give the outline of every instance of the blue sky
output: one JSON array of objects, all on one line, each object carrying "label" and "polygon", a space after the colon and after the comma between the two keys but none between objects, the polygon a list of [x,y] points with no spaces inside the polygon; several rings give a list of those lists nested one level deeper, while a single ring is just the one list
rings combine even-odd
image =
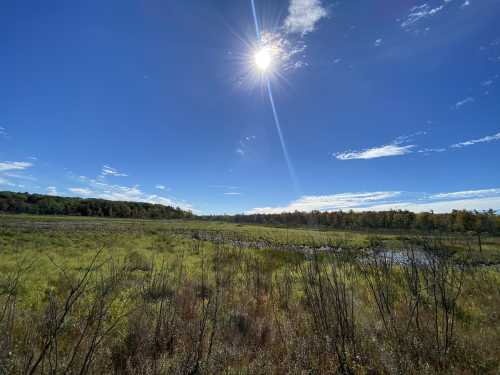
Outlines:
[{"label": "blue sky", "polygon": [[[371,1],[367,2],[312,0],[254,0],[263,39],[257,40],[250,0],[176,1],[165,0],[53,1],[4,2],[0,17],[0,189],[74,196],[143,201],[177,205],[200,213],[277,212],[295,210],[401,209],[447,211],[455,208],[500,210],[500,25],[500,0]],[[266,87],[269,78],[290,164],[286,163]],[[263,49],[270,51],[271,67],[263,73],[255,64],[255,53]]]}]

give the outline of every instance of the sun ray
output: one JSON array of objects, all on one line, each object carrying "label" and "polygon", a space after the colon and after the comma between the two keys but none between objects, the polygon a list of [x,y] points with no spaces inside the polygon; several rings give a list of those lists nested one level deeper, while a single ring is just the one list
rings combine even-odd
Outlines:
[{"label": "sun ray", "polygon": [[292,161],[289,155],[283,133],[281,128],[281,124],[274,100],[271,84],[269,68],[271,67],[274,52],[272,48],[267,45],[263,39],[257,16],[255,4],[255,0],[251,0],[252,10],[258,43],[260,47],[254,55],[254,60],[255,64],[262,74],[266,84],[267,91],[273,115],[275,125],[280,141],[281,147],[287,166],[290,178],[292,182],[295,192],[300,195],[300,190],[297,177],[296,176]]}]

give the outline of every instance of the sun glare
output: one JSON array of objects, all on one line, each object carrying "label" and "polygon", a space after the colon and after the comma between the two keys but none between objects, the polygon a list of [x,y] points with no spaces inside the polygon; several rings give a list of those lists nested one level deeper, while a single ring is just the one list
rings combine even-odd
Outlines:
[{"label": "sun glare", "polygon": [[269,68],[272,62],[271,54],[269,50],[270,49],[263,47],[265,48],[262,48],[256,52],[254,57],[257,68],[262,72],[266,72]]}]

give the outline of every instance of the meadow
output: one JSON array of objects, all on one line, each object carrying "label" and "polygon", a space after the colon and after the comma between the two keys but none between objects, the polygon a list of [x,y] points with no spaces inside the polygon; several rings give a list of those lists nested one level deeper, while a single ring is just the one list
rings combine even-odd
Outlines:
[{"label": "meadow", "polygon": [[326,374],[431,373],[497,374],[500,368],[500,237],[483,237],[480,252],[474,235],[458,234],[323,230],[319,228],[289,228],[189,220],[147,220],[15,215],[0,215],[0,374]]}]

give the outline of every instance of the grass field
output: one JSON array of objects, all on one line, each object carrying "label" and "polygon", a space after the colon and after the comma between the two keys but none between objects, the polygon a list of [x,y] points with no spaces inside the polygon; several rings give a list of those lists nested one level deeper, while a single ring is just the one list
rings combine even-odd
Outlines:
[{"label": "grass field", "polygon": [[[64,374],[265,373],[498,373],[500,360],[500,238],[483,238],[482,253],[478,250],[475,237],[466,235],[445,236],[436,234],[354,232],[280,228],[197,221],[154,221],[22,216],[0,216],[0,374]],[[401,262],[393,253],[406,259]]]}]

